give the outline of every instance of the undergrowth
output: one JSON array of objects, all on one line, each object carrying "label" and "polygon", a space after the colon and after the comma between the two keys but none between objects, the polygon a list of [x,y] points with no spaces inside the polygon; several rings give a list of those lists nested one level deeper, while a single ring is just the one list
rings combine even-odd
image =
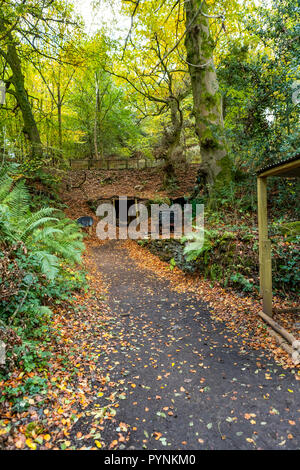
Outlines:
[{"label": "undergrowth", "polygon": [[[78,226],[55,207],[41,207],[41,196],[36,202],[25,177],[18,173],[18,167],[10,166],[1,170],[0,175],[0,340],[5,352],[5,362],[0,367],[0,380],[6,380],[16,367],[27,373],[35,370],[42,371],[47,367],[51,353],[51,343],[56,340],[52,327],[53,317],[58,306],[66,302],[71,302],[74,291],[87,288],[85,273],[80,267],[81,255],[84,249],[83,236]],[[29,378],[18,387],[11,390],[7,388],[3,391],[1,401],[9,399],[16,408],[22,408],[23,395],[44,392],[47,382],[41,377],[35,377],[34,381]],[[40,207],[36,212],[31,208]]]}]

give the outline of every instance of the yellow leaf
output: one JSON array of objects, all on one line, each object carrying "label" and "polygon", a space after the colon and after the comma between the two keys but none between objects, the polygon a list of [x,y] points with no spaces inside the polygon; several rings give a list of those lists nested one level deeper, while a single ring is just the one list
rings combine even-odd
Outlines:
[{"label": "yellow leaf", "polygon": [[31,441],[33,440],[30,439],[26,439],[26,445],[33,450],[36,450],[37,447],[35,443]]}]

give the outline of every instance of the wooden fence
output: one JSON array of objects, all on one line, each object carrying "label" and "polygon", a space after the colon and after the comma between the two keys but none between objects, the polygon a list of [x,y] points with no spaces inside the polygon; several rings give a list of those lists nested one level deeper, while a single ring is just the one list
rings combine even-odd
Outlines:
[{"label": "wooden fence", "polygon": [[124,159],[98,160],[86,159],[84,160],[70,160],[70,168],[74,170],[85,169],[115,170],[126,169],[140,169],[153,168],[160,167],[165,162],[162,160],[134,159]]}]

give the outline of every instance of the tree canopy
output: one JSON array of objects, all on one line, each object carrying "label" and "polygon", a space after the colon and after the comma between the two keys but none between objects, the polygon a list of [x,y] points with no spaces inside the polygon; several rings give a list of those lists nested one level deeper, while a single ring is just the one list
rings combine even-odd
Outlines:
[{"label": "tree canopy", "polygon": [[[273,1],[267,5],[251,1],[244,2],[217,0],[107,1],[107,9],[113,2],[120,15],[130,18],[130,28],[121,34],[113,33],[114,25],[103,25],[91,34],[86,33],[82,19],[70,1],[12,1],[2,0],[0,18],[0,76],[6,87],[6,103],[0,106],[0,141],[3,152],[28,165],[42,165],[50,161],[63,166],[71,158],[88,158],[101,159],[116,155],[127,158],[138,153],[149,159],[161,158],[165,160],[166,182],[175,177],[176,165],[188,161],[201,161],[203,184],[213,186],[219,176],[222,182],[229,181],[236,169],[256,168],[263,163],[276,160],[278,153],[289,156],[299,150],[299,101],[297,97],[299,81],[299,5],[291,0]],[[94,9],[101,11],[104,2],[95,2]]]}]

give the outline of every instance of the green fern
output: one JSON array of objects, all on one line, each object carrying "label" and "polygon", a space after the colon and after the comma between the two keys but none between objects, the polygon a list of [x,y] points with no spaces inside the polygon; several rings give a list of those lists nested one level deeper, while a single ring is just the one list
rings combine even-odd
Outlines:
[{"label": "green fern", "polygon": [[54,255],[53,255],[46,251],[34,251],[31,256],[33,256],[38,261],[40,265],[41,271],[49,280],[54,280],[57,275],[59,271],[59,259]]},{"label": "green fern", "polygon": [[0,175],[0,239],[10,243],[22,242],[26,247],[30,254],[39,263],[41,272],[47,276],[47,278],[53,280],[58,273],[62,263],[79,263],[81,260],[81,254],[84,248],[83,237],[76,224],[66,218],[57,209],[46,207],[34,213],[30,212],[30,195],[23,181],[20,181],[14,184],[13,179],[7,175]]},{"label": "green fern", "polygon": [[196,232],[191,233],[182,238],[182,242],[188,242],[184,249],[184,253],[186,256],[187,261],[191,261],[195,260],[202,254],[210,250],[212,246],[211,238],[213,237],[214,231],[209,231],[205,229],[201,228],[197,228]]}]

